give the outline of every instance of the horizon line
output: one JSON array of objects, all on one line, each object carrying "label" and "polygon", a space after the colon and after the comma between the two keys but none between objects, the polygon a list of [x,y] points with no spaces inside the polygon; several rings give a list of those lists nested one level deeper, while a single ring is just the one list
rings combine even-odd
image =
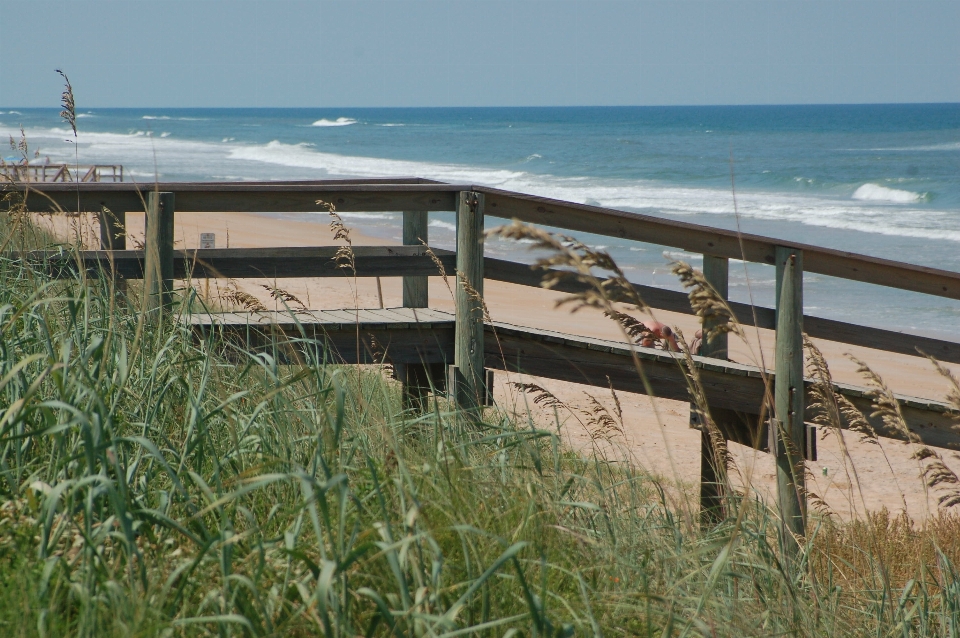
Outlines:
[{"label": "horizon line", "polygon": [[[353,109],[520,109],[567,109],[668,108],[734,108],[757,107],[814,107],[837,106],[960,106],[960,101],[955,102],[867,102],[805,103],[761,103],[739,104],[633,104],[611,105],[491,105],[477,106],[451,105],[407,106],[229,106],[89,106],[84,109],[134,110],[141,109],[194,109],[225,110],[251,110],[280,109],[290,110]],[[0,109],[62,110],[62,106],[18,106],[14,105],[4,106],[0,105]]]}]

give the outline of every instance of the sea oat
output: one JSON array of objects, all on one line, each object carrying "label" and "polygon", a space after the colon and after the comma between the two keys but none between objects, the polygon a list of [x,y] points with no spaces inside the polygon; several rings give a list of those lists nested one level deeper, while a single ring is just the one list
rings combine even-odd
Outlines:
[{"label": "sea oat", "polygon": [[[558,300],[555,305],[575,304],[573,312],[587,306],[609,311],[611,301],[619,301],[629,304],[642,311],[648,308],[611,256],[606,252],[592,248],[569,236],[551,233],[515,220],[511,224],[490,230],[488,234],[516,240],[529,240],[530,248],[549,251],[549,256],[537,259],[532,267],[546,272],[540,286],[547,289],[553,288],[563,281],[571,280],[586,284],[586,289]],[[612,276],[604,278],[595,274],[594,269],[611,272]]]},{"label": "sea oat", "polygon": [[745,340],[745,336],[732,310],[728,304],[706,279],[702,273],[683,261],[673,261],[671,265],[671,270],[680,280],[683,287],[689,290],[688,295],[691,307],[705,326],[713,326],[708,330],[704,330],[704,340],[711,343],[717,336],[727,333],[732,333]]},{"label": "sea oat", "polygon": [[[857,370],[869,383],[868,395],[871,399],[874,409],[872,417],[880,416],[885,426],[899,433],[916,447],[912,457],[920,463],[922,477],[929,488],[936,488],[942,493],[937,500],[942,507],[950,507],[960,504],[960,478],[945,463],[940,453],[924,444],[919,436],[908,427],[899,403],[892,392],[879,375],[872,370],[866,363],[852,356],[847,356],[859,365]],[[952,374],[946,378],[952,379]]]},{"label": "sea oat", "polygon": [[616,437],[623,436],[622,414],[620,422],[614,418],[610,411],[591,394],[584,392],[588,400],[589,408],[580,411],[586,416],[585,425],[592,440],[603,439],[610,442]]},{"label": "sea oat", "polygon": [[263,312],[268,309],[254,296],[238,288],[235,282],[231,282],[231,287],[224,293],[220,294],[221,299],[252,312]]},{"label": "sea oat", "polygon": [[462,285],[464,290],[467,295],[468,299],[472,300],[478,303],[480,307],[483,319],[486,323],[492,323],[492,319],[490,315],[489,310],[481,294],[469,282],[465,274],[458,270],[456,272],[458,282]]},{"label": "sea oat", "polygon": [[277,287],[264,284],[259,285],[269,292],[271,298],[277,301],[284,303],[285,305],[292,304],[296,305],[296,309],[302,311],[306,311],[307,309],[306,305],[297,297],[293,294],[287,291]]},{"label": "sea oat", "polygon": [[544,407],[554,407],[569,410],[568,406],[561,400],[549,391],[537,384],[533,383],[510,382],[509,385],[522,392],[533,396],[533,404]]},{"label": "sea oat", "polygon": [[454,297],[454,293],[451,287],[443,264],[439,258],[429,246],[420,238],[418,238],[420,242],[425,248],[425,253],[431,260],[434,264],[443,280],[444,283],[452,297]]},{"label": "sea oat", "polygon": [[330,227],[334,241],[342,241],[346,244],[339,247],[333,259],[336,263],[338,268],[351,271],[354,275],[356,274],[355,261],[355,257],[349,228],[345,224],[333,204],[317,199],[316,204],[326,209],[331,218]]},{"label": "sea oat", "polygon": [[60,115],[71,127],[75,138],[77,137],[76,116],[76,107],[72,87],[68,77],[62,70],[56,68],[56,73],[60,74],[63,78],[66,84],[65,88],[61,96],[61,100],[62,110]]}]

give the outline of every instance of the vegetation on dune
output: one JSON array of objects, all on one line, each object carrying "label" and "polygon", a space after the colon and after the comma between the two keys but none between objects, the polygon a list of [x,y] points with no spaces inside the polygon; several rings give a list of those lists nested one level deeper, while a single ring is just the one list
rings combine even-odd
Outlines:
[{"label": "vegetation on dune", "polygon": [[[826,517],[812,524],[800,565],[781,564],[776,514],[749,498],[730,498],[725,521],[703,530],[683,502],[670,502],[659,482],[631,464],[565,450],[556,434],[488,410],[481,425],[469,425],[439,399],[425,415],[403,411],[399,388],[378,368],[352,369],[326,364],[316,349],[297,364],[285,364],[277,352],[245,352],[213,338],[199,343],[177,321],[152,322],[112,289],[109,277],[52,281],[40,271],[6,258],[0,262],[0,620],[4,635],[390,635],[399,636],[510,635],[956,635],[960,621],[960,579],[957,575],[960,523],[947,515],[922,528],[885,514],[848,524]],[[24,248],[51,242],[22,215],[5,216],[2,244]]]}]

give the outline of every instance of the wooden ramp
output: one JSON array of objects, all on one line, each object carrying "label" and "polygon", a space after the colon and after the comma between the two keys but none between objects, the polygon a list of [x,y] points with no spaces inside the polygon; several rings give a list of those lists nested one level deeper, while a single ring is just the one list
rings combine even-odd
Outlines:
[{"label": "wooden ramp", "polygon": [[[312,349],[332,363],[385,363],[439,367],[454,362],[455,316],[449,312],[425,308],[390,308],[281,312],[241,312],[195,315],[185,318],[200,338],[214,332],[243,348],[273,349],[282,357]],[[631,345],[623,342],[580,336],[496,322],[485,324],[484,363],[488,369],[522,373],[534,376],[645,394],[686,402],[691,401],[683,354]],[[775,374],[750,365],[705,357],[693,356],[710,409],[739,418],[717,418],[731,440],[766,447],[765,427],[759,421],[766,394],[764,377],[773,382]],[[928,444],[960,450],[959,416],[948,404],[921,398],[896,395],[909,426]],[[836,383],[833,388],[869,416],[873,412],[866,388]],[[898,433],[887,430],[879,419],[870,419],[879,433],[892,438],[902,438]],[[435,387],[443,389],[443,373],[434,375]]]}]

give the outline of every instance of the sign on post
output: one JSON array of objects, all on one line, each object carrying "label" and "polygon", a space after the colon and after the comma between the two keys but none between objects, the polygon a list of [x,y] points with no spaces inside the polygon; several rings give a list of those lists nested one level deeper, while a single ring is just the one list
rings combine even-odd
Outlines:
[{"label": "sign on post", "polygon": [[216,249],[216,238],[215,233],[200,233],[200,249]]}]

